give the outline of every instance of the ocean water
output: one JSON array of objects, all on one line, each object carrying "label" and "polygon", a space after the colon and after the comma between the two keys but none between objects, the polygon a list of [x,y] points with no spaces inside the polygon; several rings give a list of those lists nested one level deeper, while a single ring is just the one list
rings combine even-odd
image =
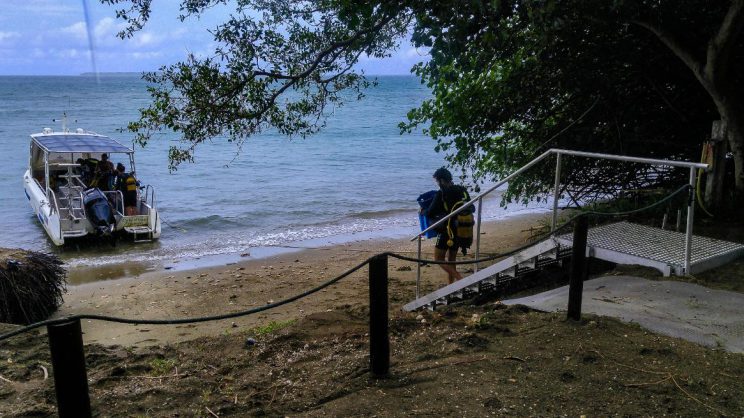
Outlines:
[{"label": "ocean water", "polygon": [[[418,230],[416,196],[435,187],[430,174],[445,163],[443,155],[433,152],[435,142],[419,133],[400,135],[396,124],[404,120],[407,111],[421,103],[430,93],[412,76],[382,76],[377,87],[368,90],[366,99],[350,102],[333,112],[323,132],[305,139],[289,139],[279,134],[267,133],[247,139],[239,154],[235,145],[218,139],[198,146],[195,164],[183,163],[175,173],[167,172],[167,148],[178,138],[173,134],[160,134],[144,148],[135,147],[138,180],[156,189],[156,203],[164,221],[161,239],[153,243],[54,247],[37,221],[23,192],[22,176],[28,165],[29,135],[48,127],[61,130],[61,123],[52,121],[67,111],[69,128],[78,127],[113,137],[123,144],[131,144],[132,134],[118,131],[138,116],[138,109],[146,106],[149,99],[145,83],[135,76],[103,76],[97,84],[95,77],[0,76],[0,247],[22,248],[57,253],[70,266],[95,266],[132,261],[167,263],[231,254],[261,254],[259,249],[300,246],[311,241],[314,245],[379,237],[413,236]],[[541,210],[541,206],[499,208],[497,193],[486,203],[482,216],[486,220],[507,216],[516,212]]]}]

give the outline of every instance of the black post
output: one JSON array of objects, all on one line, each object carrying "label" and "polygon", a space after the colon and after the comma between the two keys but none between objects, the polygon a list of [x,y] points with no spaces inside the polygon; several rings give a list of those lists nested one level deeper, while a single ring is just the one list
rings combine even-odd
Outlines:
[{"label": "black post", "polygon": [[370,307],[370,367],[372,374],[379,377],[385,376],[389,373],[390,353],[388,331],[388,266],[387,255],[381,254],[373,258],[369,264],[369,285]]},{"label": "black post", "polygon": [[587,216],[581,216],[576,219],[573,233],[572,254],[570,273],[568,311],[567,318],[579,321],[581,316],[581,310],[583,286],[583,282],[586,276],[587,268],[586,252],[588,232],[588,220]]},{"label": "black post", "polygon": [[73,320],[68,322],[56,325],[48,325],[47,327],[52,364],[59,417],[64,418],[70,417],[83,418],[91,417],[91,412],[81,326],[80,320]]}]

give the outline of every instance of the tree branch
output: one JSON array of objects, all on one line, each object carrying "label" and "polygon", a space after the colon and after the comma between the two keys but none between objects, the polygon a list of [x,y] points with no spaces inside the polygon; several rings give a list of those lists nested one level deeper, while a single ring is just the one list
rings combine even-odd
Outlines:
[{"label": "tree branch", "polygon": [[653,25],[647,22],[636,20],[631,22],[651,32],[674,53],[677,57],[681,59],[684,63],[693,73],[698,80],[705,86],[709,85],[705,77],[703,65],[699,60],[695,58],[691,52],[683,46],[683,44],[670,33],[659,27]]},{"label": "tree branch", "polygon": [[271,77],[288,81],[284,84],[271,95],[261,109],[248,113],[243,113],[240,117],[247,118],[255,118],[259,117],[264,113],[275,103],[276,99],[288,89],[299,81],[312,73],[322,62],[327,56],[336,53],[352,44],[364,35],[380,30],[395,17],[391,15],[384,18],[378,23],[367,29],[358,31],[352,36],[344,40],[333,43],[319,53],[307,68],[301,73],[294,75],[289,75],[280,73],[260,71],[254,71],[254,75]]},{"label": "tree branch", "polygon": [[727,12],[715,37],[709,42],[707,50],[707,62],[704,70],[707,79],[715,81],[729,72],[728,63],[732,54],[732,50],[736,45],[740,35],[744,26],[744,0],[732,0],[731,5]]},{"label": "tree branch", "polygon": [[278,79],[298,80],[308,76],[318,67],[327,56],[350,45],[363,36],[380,30],[388,23],[392,20],[394,16],[387,16],[378,23],[367,29],[355,32],[354,35],[344,40],[332,43],[325,49],[319,52],[317,56],[303,72],[295,75],[272,72],[260,71],[254,71],[254,75],[259,76],[266,76]]}]

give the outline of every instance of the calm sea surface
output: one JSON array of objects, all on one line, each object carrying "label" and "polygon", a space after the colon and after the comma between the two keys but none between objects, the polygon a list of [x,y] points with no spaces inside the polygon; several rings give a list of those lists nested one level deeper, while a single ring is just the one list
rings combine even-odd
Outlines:
[{"label": "calm sea surface", "polygon": [[[413,76],[382,76],[378,87],[370,89],[366,98],[337,109],[322,132],[304,140],[268,133],[248,139],[236,158],[236,145],[217,140],[198,147],[195,164],[182,164],[174,174],[167,171],[167,148],[178,138],[172,134],[161,134],[145,148],[135,148],[138,179],[155,187],[158,208],[164,220],[162,238],[156,243],[54,248],[36,219],[23,192],[22,176],[28,165],[29,135],[49,126],[58,131],[62,125],[52,121],[66,111],[70,117],[69,127],[94,131],[112,137],[129,146],[133,135],[116,131],[138,117],[138,109],[148,104],[146,85],[136,76],[103,76],[98,84],[94,77],[17,77],[0,77],[0,246],[56,252],[72,267],[137,261],[162,263],[229,254],[259,254],[261,248],[292,246],[309,242],[319,244],[379,236],[412,236],[418,229],[416,196],[435,187],[430,174],[444,163],[443,156],[434,152],[434,141],[418,133],[400,136],[396,125],[405,119],[406,112],[426,98],[429,92]],[[502,217],[516,211],[536,209],[514,206],[506,211],[493,201],[484,208],[483,219]]]}]

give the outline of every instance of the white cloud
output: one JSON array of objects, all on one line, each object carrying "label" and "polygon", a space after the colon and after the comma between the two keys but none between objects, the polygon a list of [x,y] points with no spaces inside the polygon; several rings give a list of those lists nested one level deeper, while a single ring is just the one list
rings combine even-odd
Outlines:
[{"label": "white cloud", "polygon": [[[206,31],[224,20],[227,12],[233,10],[235,0],[230,0],[227,5],[211,8],[203,15],[183,23],[178,20],[180,1],[170,0],[154,2],[150,21],[144,29],[134,34],[133,38],[121,39],[115,35],[127,26],[125,22],[115,17],[115,10],[121,7],[102,4],[100,0],[0,0],[0,47],[2,54],[0,61],[0,74],[73,74],[84,71],[90,71],[90,56],[94,53],[97,68],[104,71],[116,71],[120,68],[128,71],[151,70],[186,58],[188,50],[195,51],[200,56],[213,56],[212,37]],[[88,41],[91,34],[93,51]],[[83,6],[87,3],[87,14]]]},{"label": "white cloud", "polygon": [[[105,17],[97,22],[92,29],[93,38],[96,45],[103,44],[111,44],[111,40],[118,40],[115,35],[124,27],[125,23],[117,23],[115,19],[111,17]],[[61,34],[72,35],[75,39],[87,41],[88,35],[88,27],[85,21],[79,21],[65,27],[60,30]]]},{"label": "white cloud", "polygon": [[20,37],[20,33],[16,32],[6,32],[0,31],[0,42],[2,42]]},{"label": "white cloud", "polygon": [[61,28],[61,33],[71,35],[79,40],[83,40],[87,38],[87,27],[84,21],[80,21],[68,26]]},{"label": "white cloud", "polygon": [[105,38],[116,34],[120,30],[120,26],[125,25],[122,23],[117,24],[115,19],[111,17],[104,17],[96,23],[93,32],[97,40],[98,39]]},{"label": "white cloud", "polygon": [[122,40],[116,35],[127,26],[125,22],[118,21],[112,17],[104,17],[96,23],[93,30],[94,38],[96,45],[107,45],[112,46],[121,45]]},{"label": "white cloud", "polygon": [[137,34],[131,42],[136,47],[154,46],[162,41],[162,37],[155,34],[151,32],[142,32]]},{"label": "white cloud", "polygon": [[139,60],[158,58],[162,56],[163,55],[161,52],[157,51],[151,51],[149,52],[135,52],[127,54],[129,56],[134,59]]},{"label": "white cloud", "polygon": [[89,58],[89,53],[87,50],[83,51],[75,48],[66,48],[64,49],[59,49],[50,51],[50,55],[51,55],[57,58],[68,59],[78,59]]},{"label": "white cloud", "polygon": [[58,16],[66,14],[80,12],[81,6],[76,2],[68,1],[62,2],[58,0],[3,0],[4,9],[17,13],[31,13],[37,16]]},{"label": "white cloud", "polygon": [[183,37],[188,31],[187,29],[183,27],[179,27],[171,33],[171,38],[174,39],[179,39]]}]

